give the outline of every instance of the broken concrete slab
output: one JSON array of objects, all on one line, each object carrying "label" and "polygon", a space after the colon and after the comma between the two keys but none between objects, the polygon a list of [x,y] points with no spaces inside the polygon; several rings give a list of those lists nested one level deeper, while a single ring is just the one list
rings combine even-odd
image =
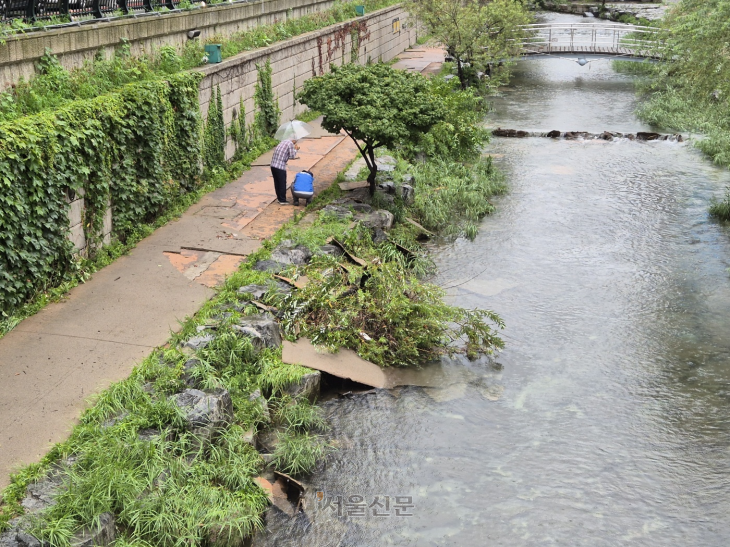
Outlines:
[{"label": "broken concrete slab", "polygon": [[378,388],[388,388],[388,382],[383,370],[377,365],[361,358],[354,351],[347,349],[341,349],[336,353],[331,353],[320,347],[315,347],[307,338],[302,338],[295,342],[284,341],[282,359],[284,363],[301,365],[313,369],[329,373],[335,376]]}]

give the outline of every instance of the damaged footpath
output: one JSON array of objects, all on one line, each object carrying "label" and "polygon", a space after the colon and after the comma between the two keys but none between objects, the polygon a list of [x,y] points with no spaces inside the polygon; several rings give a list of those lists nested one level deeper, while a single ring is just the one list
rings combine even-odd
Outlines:
[{"label": "damaged footpath", "polygon": [[[284,226],[225,283],[217,294],[162,347],[140,364],[129,378],[106,389],[84,414],[67,441],[55,446],[42,462],[22,470],[4,492],[0,515],[0,547],[122,545],[243,545],[263,528],[266,508],[290,514],[307,510],[303,503],[306,476],[325,461],[332,448],[325,442],[326,420],[316,403],[328,374],[339,374],[379,388],[388,386],[361,374],[370,366],[375,375],[392,367],[417,366],[448,352],[461,351],[472,357],[501,348],[499,317],[489,311],[460,309],[443,303],[443,291],[423,280],[433,267],[420,242],[436,233],[474,236],[476,219],[493,210],[488,197],[505,189],[489,159],[467,165],[432,162],[416,165],[385,158],[374,197],[356,184],[333,185],[302,214]],[[319,354],[331,365],[348,364],[350,373],[317,365]],[[463,209],[477,203],[467,215]]]}]

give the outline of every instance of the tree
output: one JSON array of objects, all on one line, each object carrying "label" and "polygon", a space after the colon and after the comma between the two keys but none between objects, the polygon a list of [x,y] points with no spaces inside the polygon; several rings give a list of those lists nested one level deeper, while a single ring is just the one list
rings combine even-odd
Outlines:
[{"label": "tree", "polygon": [[506,74],[505,61],[518,56],[522,50],[522,42],[527,33],[521,26],[528,24],[533,19],[521,0],[410,0],[408,7],[410,12],[416,14],[431,36],[444,45],[448,53],[455,59],[459,80],[464,90],[475,78],[479,69],[492,79],[492,86],[499,85]]},{"label": "tree", "polygon": [[331,132],[338,133],[342,130],[353,139],[365,161],[370,172],[368,178],[370,193],[374,195],[377,170],[374,152],[381,147],[395,148],[403,144],[415,142],[435,124],[443,118],[443,108],[438,99],[431,91],[429,81],[421,75],[394,69],[384,64],[364,66],[348,64],[343,66],[333,66],[328,74],[307,80],[297,99],[312,110],[324,113],[322,127]]}]

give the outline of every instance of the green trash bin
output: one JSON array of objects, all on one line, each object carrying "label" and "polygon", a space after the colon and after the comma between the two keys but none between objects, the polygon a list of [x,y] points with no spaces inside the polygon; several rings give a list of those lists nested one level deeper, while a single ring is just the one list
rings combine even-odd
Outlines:
[{"label": "green trash bin", "polygon": [[221,44],[208,44],[204,46],[205,53],[208,58],[208,63],[218,63],[222,62]]},{"label": "green trash bin", "polygon": [[356,13],[359,16],[364,16],[365,12],[365,6],[363,5],[355,5]]}]

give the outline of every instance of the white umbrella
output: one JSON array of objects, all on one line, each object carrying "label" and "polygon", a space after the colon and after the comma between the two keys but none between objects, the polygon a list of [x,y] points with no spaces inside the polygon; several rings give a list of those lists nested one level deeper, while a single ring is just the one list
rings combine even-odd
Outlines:
[{"label": "white umbrella", "polygon": [[303,138],[313,132],[313,128],[306,123],[298,120],[292,120],[292,121],[285,123],[278,128],[275,134],[274,138],[280,141],[287,140],[287,139],[296,140]]}]

